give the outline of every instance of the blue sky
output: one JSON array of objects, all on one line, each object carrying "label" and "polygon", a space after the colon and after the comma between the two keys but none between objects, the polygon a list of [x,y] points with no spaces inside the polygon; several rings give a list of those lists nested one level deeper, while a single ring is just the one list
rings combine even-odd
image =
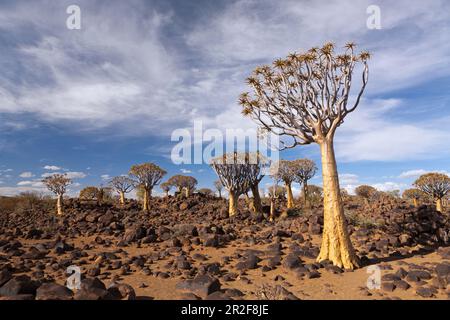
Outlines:
[{"label": "blue sky", "polygon": [[[166,169],[169,175],[184,173],[196,176],[201,187],[211,187],[216,175],[207,165],[174,165],[170,160],[170,152],[175,143],[170,140],[171,133],[178,128],[191,128],[194,120],[202,120],[207,128],[254,128],[254,124],[241,116],[237,98],[245,88],[245,79],[255,66],[330,41],[340,46],[351,40],[374,55],[370,63],[370,79],[362,103],[336,132],[336,151],[342,185],[350,190],[360,184],[370,184],[382,190],[406,189],[419,174],[429,171],[450,172],[450,3],[446,1],[293,1],[242,0],[232,1],[2,1],[0,9],[0,195],[10,195],[29,190],[44,191],[40,179],[49,173],[66,171],[75,181],[69,193],[76,194],[83,186],[104,184],[109,177],[126,173],[132,164],[151,161]],[[281,152],[281,157],[288,159],[307,157],[319,161],[318,146],[312,145]],[[81,30],[66,29],[66,7],[76,3],[81,9]],[[366,9],[373,3],[381,8],[381,30],[368,30]],[[312,182],[320,185],[320,174]]]}]

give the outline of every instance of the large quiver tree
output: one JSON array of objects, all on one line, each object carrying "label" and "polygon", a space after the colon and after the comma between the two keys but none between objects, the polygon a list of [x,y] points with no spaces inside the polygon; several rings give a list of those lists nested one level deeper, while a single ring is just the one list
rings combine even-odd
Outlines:
[{"label": "large quiver tree", "polygon": [[[240,97],[240,103],[243,107],[243,114],[249,116],[265,130],[289,139],[291,143],[282,139],[282,149],[318,142],[321,152],[323,185],[324,193],[324,228],[321,249],[317,261],[330,259],[334,265],[350,269],[357,267],[359,262],[349,238],[341,197],[333,143],[335,131],[343,122],[345,117],[357,108],[367,83],[369,70],[367,61],[371,56],[366,52],[355,54],[355,45],[351,43],[347,44],[343,53],[336,54],[332,43],[327,43],[321,48],[313,48],[305,53],[291,54],[285,59],[278,59],[270,66],[257,67],[253,75],[246,80],[253,93],[243,93]],[[354,103],[349,103],[354,72],[360,64],[362,68],[362,83],[355,95]]]}]

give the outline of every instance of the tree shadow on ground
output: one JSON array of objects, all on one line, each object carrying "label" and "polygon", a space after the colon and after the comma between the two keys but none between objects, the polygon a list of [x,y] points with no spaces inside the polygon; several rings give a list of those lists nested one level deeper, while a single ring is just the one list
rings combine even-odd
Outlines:
[{"label": "tree shadow on ground", "polygon": [[371,265],[374,265],[382,263],[392,262],[409,258],[420,255],[426,255],[430,254],[434,252],[440,247],[450,247],[448,246],[434,246],[432,247],[427,247],[416,249],[411,252],[407,254],[401,254],[398,252],[394,252],[385,257],[376,258],[372,258],[367,261],[367,262],[363,264],[363,267]]}]

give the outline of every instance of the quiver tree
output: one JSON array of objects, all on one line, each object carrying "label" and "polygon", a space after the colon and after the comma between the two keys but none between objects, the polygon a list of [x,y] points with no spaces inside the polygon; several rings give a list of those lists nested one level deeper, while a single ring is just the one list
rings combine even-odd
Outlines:
[{"label": "quiver tree", "polygon": [[218,191],[219,197],[220,198],[222,198],[222,194],[223,186],[220,180],[216,180],[214,183],[214,185],[217,191]]},{"label": "quiver tree", "polygon": [[438,173],[428,173],[419,177],[414,183],[416,187],[434,199],[436,203],[436,210],[443,213],[443,205],[442,200],[448,193],[450,189],[450,178],[446,174]]},{"label": "quiver tree", "polygon": [[167,182],[168,184],[176,188],[176,193],[179,194],[182,192],[182,181],[184,176],[180,175],[176,175],[171,177],[167,180]]},{"label": "quiver tree", "polygon": [[345,201],[349,198],[349,194],[347,190],[345,188],[341,188],[340,191],[341,198],[344,202]]},{"label": "quiver tree", "polygon": [[82,200],[88,200],[90,201],[97,200],[99,195],[99,190],[97,187],[93,186],[88,186],[79,191],[79,199]]},{"label": "quiver tree", "polygon": [[135,181],[132,179],[126,176],[117,176],[112,179],[109,183],[109,184],[119,195],[119,200],[121,205],[124,205],[126,200],[125,198],[125,194],[130,192],[134,189],[135,185]]},{"label": "quiver tree", "polygon": [[102,203],[106,200],[111,200],[112,198],[112,188],[103,186],[101,185],[98,189],[99,191],[97,199],[97,201],[100,205]]},{"label": "quiver tree", "polygon": [[419,189],[415,188],[410,188],[412,189],[407,189],[403,191],[402,196],[403,198],[408,200],[412,200],[413,202],[414,207],[418,207],[418,201],[425,198],[426,194]]},{"label": "quiver tree", "polygon": [[[339,182],[333,142],[336,129],[343,123],[345,117],[357,108],[368,81],[368,60],[371,54],[364,52],[356,55],[354,43],[348,43],[343,53],[337,54],[332,43],[327,43],[321,48],[313,48],[305,53],[291,54],[285,59],[278,59],[270,66],[257,67],[252,76],[247,79],[247,83],[252,89],[252,93],[243,93],[240,97],[240,103],[243,107],[243,114],[250,117],[260,125],[263,130],[282,136],[281,147],[288,148],[318,142],[321,151],[324,194],[324,225],[321,249],[317,261],[330,260],[334,265],[350,269],[357,267],[359,262],[350,240],[339,190]],[[350,98],[353,74],[358,66],[362,66],[362,83],[355,95],[354,102],[349,102]],[[284,139],[291,139],[290,143]]]},{"label": "quiver tree", "polygon": [[365,200],[366,204],[368,204],[370,198],[374,197],[377,193],[377,189],[374,188],[374,187],[367,185],[361,185],[355,188],[355,194]]},{"label": "quiver tree", "polygon": [[229,194],[229,217],[233,216],[237,214],[237,205],[239,196],[249,191],[252,185],[258,178],[260,173],[259,156],[255,154],[241,153],[233,152],[235,153],[228,153],[211,160],[211,166],[215,171],[219,178],[222,184],[227,190]]},{"label": "quiver tree", "polygon": [[295,176],[295,162],[287,160],[281,160],[271,166],[271,174],[273,178],[279,181],[284,181],[287,197],[287,208],[294,208],[294,199],[292,189],[292,182],[294,182]]},{"label": "quiver tree", "polygon": [[133,165],[130,170],[130,175],[136,179],[144,192],[143,201],[143,211],[149,211],[149,200],[151,196],[152,191],[155,186],[159,184],[162,178],[167,172],[155,164],[151,163],[145,163],[138,165]]},{"label": "quiver tree", "polygon": [[268,194],[269,198],[273,198],[277,199],[281,198],[281,199],[285,198],[286,194],[286,190],[284,187],[277,185],[273,185],[268,188]]},{"label": "quiver tree", "polygon": [[192,192],[195,188],[198,183],[198,182],[194,177],[181,175],[176,175],[169,178],[167,182],[171,185],[176,187],[177,189],[177,193],[180,194],[184,189],[185,195],[187,198]]},{"label": "quiver tree", "polygon": [[182,188],[185,192],[185,196],[187,197],[191,196],[190,195],[195,189],[198,182],[194,177],[188,176],[186,176],[182,178],[181,182]]},{"label": "quiver tree", "polygon": [[263,213],[263,208],[261,198],[259,190],[259,184],[264,177],[264,169],[268,167],[269,161],[258,152],[249,154],[249,170],[251,170],[250,177],[252,179],[250,183],[250,189],[252,193],[253,197],[252,203],[252,207],[255,213]]},{"label": "quiver tree", "polygon": [[160,184],[160,189],[164,191],[166,197],[170,196],[169,195],[170,190],[172,186],[168,181],[165,182]]},{"label": "quiver tree", "polygon": [[57,196],[57,214],[62,216],[63,212],[63,197],[66,192],[67,187],[72,183],[71,179],[70,179],[64,174],[54,174],[43,179],[42,181],[45,186],[52,192]]},{"label": "quiver tree", "polygon": [[308,197],[308,182],[315,174],[317,170],[317,168],[313,160],[307,159],[297,159],[299,160],[295,160],[295,180],[299,183],[303,185],[303,199],[305,204],[307,203]]},{"label": "quiver tree", "polygon": [[[323,199],[323,188],[319,186],[315,185],[309,185],[308,184],[307,189],[309,200],[311,203],[316,204],[320,203]],[[342,197],[342,192],[341,195]]]},{"label": "quiver tree", "polygon": [[105,200],[111,200],[112,198],[112,188],[103,186],[102,185],[98,188],[98,192],[97,199],[98,204],[102,204]]},{"label": "quiver tree", "polygon": [[274,174],[274,169],[273,165],[270,169],[270,171],[271,175],[274,181],[274,184],[268,188],[268,193],[270,200],[270,210],[269,221],[273,221],[274,220],[275,210],[275,200],[278,199],[286,194],[286,188],[284,188],[278,185],[280,181],[280,177],[279,176]]}]

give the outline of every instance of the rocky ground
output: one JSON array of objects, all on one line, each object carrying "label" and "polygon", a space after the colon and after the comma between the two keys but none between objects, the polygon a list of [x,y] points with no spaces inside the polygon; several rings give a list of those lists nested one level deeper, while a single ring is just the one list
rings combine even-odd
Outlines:
[{"label": "rocky ground", "polygon": [[[349,199],[346,203],[351,239],[365,267],[353,271],[343,270],[326,262],[316,263],[315,259],[319,250],[322,225],[322,211],[320,205],[308,210],[291,210],[288,217],[277,218],[275,222],[268,222],[263,215],[254,215],[244,208],[236,218],[228,218],[226,200],[196,194],[189,199],[153,198],[150,213],[142,213],[134,200],[122,208],[113,204],[88,203],[73,199],[66,201],[66,211],[64,216],[57,218],[51,210],[35,208],[17,213],[0,211],[0,299],[268,299],[450,299],[450,213],[438,213],[430,206],[415,208],[398,199],[384,200],[369,205]],[[65,285],[67,277],[66,268],[73,265],[82,269],[82,289],[71,291]],[[381,279],[380,287],[368,288],[367,283],[375,265],[379,267]],[[280,203],[279,212],[284,211]]]}]

